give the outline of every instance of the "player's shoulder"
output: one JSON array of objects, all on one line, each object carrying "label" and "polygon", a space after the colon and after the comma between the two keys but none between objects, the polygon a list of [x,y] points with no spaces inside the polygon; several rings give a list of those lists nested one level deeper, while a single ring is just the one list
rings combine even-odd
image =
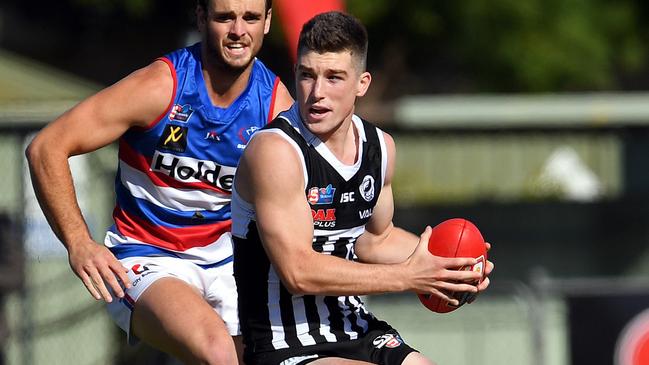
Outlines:
[{"label": "player's shoulder", "polygon": [[282,123],[282,121],[275,121],[262,129],[255,132],[246,149],[258,150],[262,149],[271,152],[274,150],[278,151],[272,154],[281,154],[283,150],[292,148],[290,140],[286,134],[282,129],[274,127]]},{"label": "player's shoulder", "polygon": [[[161,61],[155,61],[133,72],[118,82],[107,89],[107,92],[102,93],[104,100],[113,103],[118,103],[122,104],[120,109],[130,122],[132,127],[147,127],[167,109],[173,97],[175,81],[167,64]],[[125,100],[129,102],[125,105]]]},{"label": "player's shoulder", "polygon": [[393,150],[396,148],[394,139],[391,134],[388,133],[378,128],[377,129],[378,131],[381,135],[385,143],[388,150]]},{"label": "player's shoulder", "polygon": [[169,61],[163,58],[159,58],[137,71],[138,75],[142,80],[142,82],[146,82],[146,86],[153,87],[151,86],[166,87],[173,87],[174,81],[174,72],[173,65],[170,64]]},{"label": "player's shoulder", "polygon": [[278,79],[277,86],[275,90],[275,94],[274,117],[280,114],[280,112],[288,110],[293,104],[294,100],[289,91],[285,85],[282,81]]},{"label": "player's shoulder", "polygon": [[128,88],[128,90],[146,94],[149,99],[155,99],[159,97],[168,101],[174,88],[175,81],[172,70],[168,64],[161,60],[156,60],[148,65],[134,71],[115,84],[116,87]]},{"label": "player's shoulder", "polygon": [[273,181],[279,182],[283,185],[287,186],[302,178],[303,174],[303,163],[299,148],[282,134],[269,129],[263,129],[256,132],[246,147],[239,164],[239,169],[243,169],[242,173],[257,177],[261,180],[265,181],[267,176],[273,176]]},{"label": "player's shoulder", "polygon": [[255,132],[246,149],[245,153],[252,154],[257,154],[277,160],[282,160],[287,159],[292,160],[295,155],[295,150],[300,153],[294,134],[298,133],[285,117],[280,116],[274,119],[267,125],[263,128]]}]

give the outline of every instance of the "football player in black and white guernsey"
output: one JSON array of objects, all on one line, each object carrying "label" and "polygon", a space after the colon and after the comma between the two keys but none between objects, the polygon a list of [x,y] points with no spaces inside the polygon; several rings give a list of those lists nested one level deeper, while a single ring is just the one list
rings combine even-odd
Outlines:
[{"label": "football player in black and white guernsey", "polygon": [[[332,364],[390,364],[429,365],[431,361],[406,344],[396,330],[369,313],[360,295],[409,291],[433,295],[458,304],[444,293],[453,291],[475,293],[487,289],[489,278],[477,286],[469,284],[482,277],[480,273],[454,269],[476,263],[474,258],[444,258],[431,255],[427,249],[430,226],[419,237],[392,225],[393,199],[391,186],[395,157],[394,141],[389,135],[354,114],[356,98],[365,95],[372,77],[365,69],[367,46],[367,30],[353,17],[336,11],[317,15],[304,25],[299,39],[296,72],[297,101],[293,106],[256,134],[245,150],[236,174],[232,206],[234,246],[234,273],[239,292],[239,314],[245,346],[245,361],[247,365]],[[487,274],[493,269],[490,261],[485,270]]]}]

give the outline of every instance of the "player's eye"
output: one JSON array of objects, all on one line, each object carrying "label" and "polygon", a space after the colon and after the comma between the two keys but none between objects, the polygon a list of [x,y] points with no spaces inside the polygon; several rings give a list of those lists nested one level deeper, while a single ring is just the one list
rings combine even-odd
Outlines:
[{"label": "player's eye", "polygon": [[344,80],[344,75],[339,73],[335,73],[327,76],[327,79],[332,82],[336,82]]},{"label": "player's eye", "polygon": [[243,16],[243,20],[249,23],[253,23],[257,22],[261,20],[261,15],[257,14],[246,14]]},{"label": "player's eye", "polygon": [[313,74],[309,72],[305,71],[301,71],[298,76],[302,79],[311,79],[313,78]]},{"label": "player's eye", "polygon": [[221,23],[224,23],[232,20],[235,18],[231,15],[233,14],[225,13],[218,13],[213,16],[214,21]]}]

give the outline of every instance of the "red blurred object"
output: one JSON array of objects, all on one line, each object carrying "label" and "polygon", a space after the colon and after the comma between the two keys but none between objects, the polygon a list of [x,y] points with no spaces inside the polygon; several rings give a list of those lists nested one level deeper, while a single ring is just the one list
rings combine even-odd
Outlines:
[{"label": "red blurred object", "polygon": [[[470,266],[460,268],[460,270],[469,270],[482,272],[484,277],[484,271],[487,258],[486,245],[480,232],[476,226],[468,220],[460,218],[455,218],[444,221],[433,228],[429,241],[428,249],[433,255],[445,257],[473,257],[479,260],[477,264]],[[447,301],[428,295],[418,294],[419,299],[429,310],[439,313],[448,313],[460,307],[458,306],[452,306]],[[460,301],[460,306],[466,302],[471,295],[467,293],[459,293],[461,294],[451,296]]]},{"label": "red blurred object", "polygon": [[300,32],[304,23],[319,13],[336,10],[341,11],[345,9],[343,0],[312,0],[308,1],[300,0],[274,0],[274,9],[278,11],[282,26],[288,43],[291,58],[295,63],[297,52],[297,45]]}]

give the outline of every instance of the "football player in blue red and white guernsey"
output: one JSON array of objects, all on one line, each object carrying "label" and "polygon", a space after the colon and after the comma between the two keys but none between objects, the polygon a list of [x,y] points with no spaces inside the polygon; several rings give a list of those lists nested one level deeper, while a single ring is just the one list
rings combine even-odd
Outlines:
[{"label": "football player in blue red and white guernsey", "polygon": [[[236,364],[242,350],[237,312],[237,294],[232,272],[231,216],[230,209],[231,190],[238,161],[251,136],[293,102],[284,85],[256,56],[271,25],[271,0],[199,0],[196,7],[197,22],[201,37],[200,43],[169,53],[77,105],[46,127],[34,138],[27,151],[35,192],[52,229],[68,250],[70,265],[94,298],[106,300],[111,317],[128,333],[129,342],[143,341],[178,358],[188,364]],[[72,156],[96,150],[115,141],[119,141],[119,164],[116,179],[116,205],[113,212],[114,224],[107,233],[103,247],[92,240],[76,200],[67,159]]]},{"label": "football player in blue red and white guernsey", "polygon": [[[372,77],[366,72],[367,36],[364,26],[351,16],[336,12],[318,15],[304,25],[299,39],[296,72],[297,101],[291,108],[255,134],[240,161],[233,189],[234,272],[239,292],[239,310],[245,346],[244,359],[247,365],[354,364],[428,365],[432,362],[406,344],[397,331],[368,311],[360,296],[377,293],[411,291],[433,295],[458,304],[447,292],[477,293],[489,287],[488,277],[479,285],[474,284],[483,274],[455,269],[476,263],[475,258],[448,258],[433,256],[427,250],[430,227],[419,237],[392,225],[393,201],[391,186],[395,157],[394,141],[389,135],[354,114],[355,99],[366,93]],[[488,262],[485,272],[489,275],[494,263]]]}]

